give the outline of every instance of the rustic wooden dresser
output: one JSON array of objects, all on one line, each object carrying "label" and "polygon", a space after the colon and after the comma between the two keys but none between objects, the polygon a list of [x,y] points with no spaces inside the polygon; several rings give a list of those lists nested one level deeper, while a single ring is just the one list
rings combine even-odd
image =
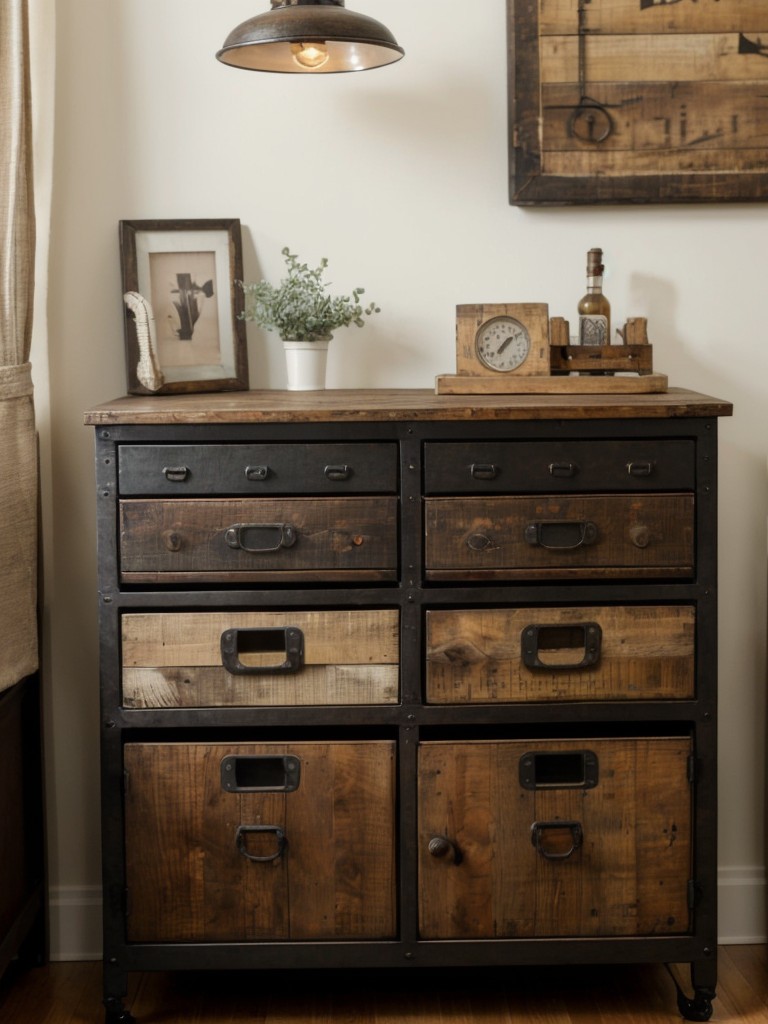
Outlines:
[{"label": "rustic wooden dresser", "polygon": [[153,969],[397,968],[659,962],[691,965],[691,986],[678,984],[678,1008],[689,1020],[709,1019],[716,982],[717,417],[732,412],[728,403],[684,390],[648,395],[439,397],[424,390],[261,392],[118,399],[86,413],[96,437],[102,702],[105,1005],[108,1024],[133,1020],[124,1003],[128,972]]}]

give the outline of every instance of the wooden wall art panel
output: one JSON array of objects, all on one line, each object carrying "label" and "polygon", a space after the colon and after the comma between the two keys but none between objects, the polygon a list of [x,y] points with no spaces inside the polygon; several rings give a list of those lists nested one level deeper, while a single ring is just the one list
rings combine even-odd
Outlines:
[{"label": "wooden wall art panel", "polygon": [[768,3],[764,0],[508,0],[508,43],[510,135],[510,200],[513,205],[750,201],[768,198]]}]

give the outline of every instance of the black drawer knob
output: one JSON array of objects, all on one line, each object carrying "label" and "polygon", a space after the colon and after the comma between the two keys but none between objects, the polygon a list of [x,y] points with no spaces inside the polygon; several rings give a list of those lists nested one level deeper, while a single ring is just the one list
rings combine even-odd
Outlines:
[{"label": "black drawer knob", "polygon": [[449,857],[456,866],[462,862],[463,856],[457,845],[451,840],[444,836],[433,836],[430,840],[428,846],[428,851],[430,855],[438,859]]}]

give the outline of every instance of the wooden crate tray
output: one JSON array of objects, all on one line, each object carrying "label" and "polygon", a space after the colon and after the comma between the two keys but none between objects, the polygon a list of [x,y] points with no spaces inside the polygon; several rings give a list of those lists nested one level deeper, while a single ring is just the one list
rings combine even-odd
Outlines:
[{"label": "wooden crate tray", "polygon": [[439,395],[544,394],[630,394],[665,393],[668,387],[668,377],[663,374],[648,373],[629,376],[522,376],[474,377],[466,375],[440,375],[436,377],[435,392]]}]

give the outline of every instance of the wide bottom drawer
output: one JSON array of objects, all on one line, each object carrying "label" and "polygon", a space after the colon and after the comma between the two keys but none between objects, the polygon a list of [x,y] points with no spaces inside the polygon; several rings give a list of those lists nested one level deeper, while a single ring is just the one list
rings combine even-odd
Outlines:
[{"label": "wide bottom drawer", "polygon": [[195,743],[130,743],[125,746],[126,810],[127,935],[131,942],[373,939],[392,938],[395,933],[394,807],[395,801],[394,743],[387,741],[364,742],[217,744]]},{"label": "wide bottom drawer", "polygon": [[427,612],[426,700],[432,704],[458,704],[516,702],[692,699],[695,686],[695,609],[690,606],[613,606],[550,608],[543,607],[433,610]]},{"label": "wide bottom drawer", "polygon": [[398,617],[397,610],[284,610],[277,612],[243,611],[140,613],[124,614],[121,621],[123,705],[130,708],[188,707],[394,704],[398,699],[399,656]]},{"label": "wide bottom drawer", "polygon": [[693,746],[688,737],[653,738],[424,742],[419,749],[419,896],[420,936],[430,939],[686,934],[689,929],[688,893],[691,876],[691,786],[687,769]]}]

